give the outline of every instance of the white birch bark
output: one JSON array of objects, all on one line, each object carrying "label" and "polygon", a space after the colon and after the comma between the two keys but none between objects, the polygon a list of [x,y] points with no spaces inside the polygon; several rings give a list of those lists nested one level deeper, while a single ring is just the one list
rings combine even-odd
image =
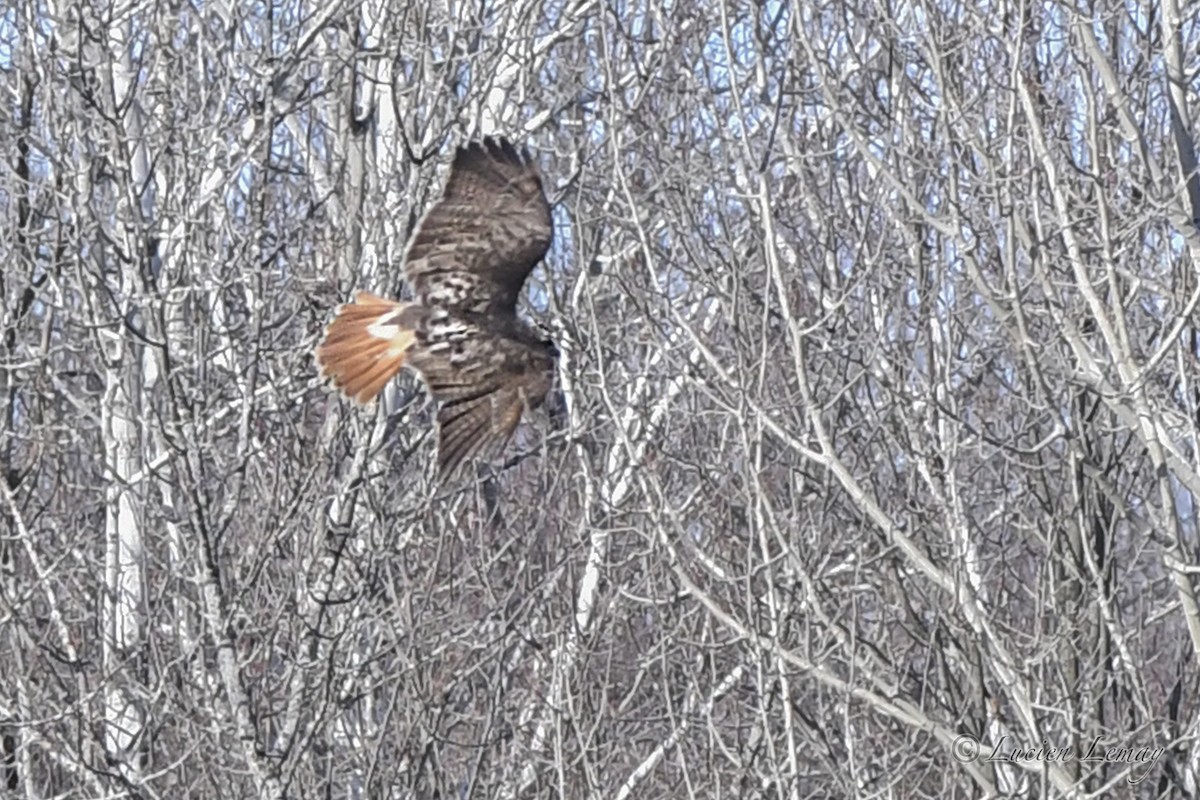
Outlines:
[{"label": "white birch bark", "polygon": [[[145,590],[141,492],[130,486],[130,478],[140,469],[142,457],[140,355],[124,326],[143,324],[145,309],[141,307],[134,263],[122,261],[113,291],[115,317],[99,332],[105,365],[105,388],[101,404],[107,481],[105,519],[106,556],[103,637],[105,670],[108,675],[105,700],[105,748],[107,756],[131,783],[141,782],[141,739],[146,721],[138,678],[140,651],[144,635]],[[110,30],[112,92],[116,108],[128,102],[123,132],[131,161],[127,166],[132,186],[147,187],[149,172],[138,99],[140,84],[132,62],[131,22],[122,20]],[[118,223],[126,230],[142,230],[153,223],[153,195],[117,199]],[[121,238],[126,253],[143,252],[144,243]]]}]

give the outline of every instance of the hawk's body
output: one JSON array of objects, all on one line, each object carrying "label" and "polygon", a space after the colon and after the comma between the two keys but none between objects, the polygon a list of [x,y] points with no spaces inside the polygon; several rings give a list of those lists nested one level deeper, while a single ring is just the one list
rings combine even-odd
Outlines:
[{"label": "hawk's body", "polygon": [[556,352],[552,343],[541,339],[516,316],[516,300],[528,275],[549,249],[552,233],[550,211],[536,167],[506,140],[486,138],[457,149],[443,195],[419,223],[405,254],[404,272],[416,298],[413,302],[396,302],[360,292],[353,303],[340,308],[316,353],[319,366],[346,394],[363,403],[370,402],[405,364],[415,369],[439,404],[439,464],[443,475],[454,472],[464,461],[493,454],[510,438],[525,408],[541,405],[552,383]]}]

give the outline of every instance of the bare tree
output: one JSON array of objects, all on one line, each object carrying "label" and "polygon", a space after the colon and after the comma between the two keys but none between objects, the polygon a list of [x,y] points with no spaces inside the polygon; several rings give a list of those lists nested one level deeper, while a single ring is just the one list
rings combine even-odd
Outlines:
[{"label": "bare tree", "polygon": [[[1200,606],[1196,597],[1200,200],[1195,141],[1200,105],[1200,10],[1188,4],[777,2],[755,4],[632,2],[156,4],[44,0],[0,9],[0,365],[4,383],[0,471],[0,793],[17,797],[701,797],[914,796],[1193,797],[1200,793]],[[453,145],[488,132],[525,141],[547,177],[557,231],[550,255],[531,278],[523,312],[551,328],[562,352],[555,396],[496,463],[463,486],[434,481],[431,407],[414,379],[400,378],[371,409],[346,404],[317,380],[310,350],[333,309],[356,287],[401,297],[403,244],[439,189]]]}]

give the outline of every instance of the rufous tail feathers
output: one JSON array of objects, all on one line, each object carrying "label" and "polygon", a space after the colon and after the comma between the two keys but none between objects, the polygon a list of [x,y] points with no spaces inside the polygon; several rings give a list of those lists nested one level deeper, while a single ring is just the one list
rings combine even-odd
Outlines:
[{"label": "rufous tail feathers", "polygon": [[363,404],[371,402],[404,365],[408,351],[415,340],[415,315],[408,312],[417,310],[412,304],[384,299],[365,292],[357,292],[353,302],[340,306],[316,351],[316,359],[322,375],[332,378],[336,386],[348,396]]}]

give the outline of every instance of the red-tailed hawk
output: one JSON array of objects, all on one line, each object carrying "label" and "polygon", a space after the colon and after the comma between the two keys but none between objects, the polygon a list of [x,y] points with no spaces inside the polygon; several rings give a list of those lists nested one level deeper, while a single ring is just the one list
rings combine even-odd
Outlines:
[{"label": "red-tailed hawk", "polygon": [[318,366],[344,393],[361,403],[369,403],[404,365],[416,371],[438,404],[438,462],[443,478],[455,472],[465,461],[495,455],[511,436],[525,409],[539,407],[551,385],[558,350],[516,317],[516,300],[529,273],[548,251],[552,237],[551,213],[538,172],[525,149],[519,152],[508,140],[488,138],[457,148],[443,194],[420,221],[404,255],[404,272],[416,300],[400,303],[359,291],[352,303],[339,307],[316,352]]}]

